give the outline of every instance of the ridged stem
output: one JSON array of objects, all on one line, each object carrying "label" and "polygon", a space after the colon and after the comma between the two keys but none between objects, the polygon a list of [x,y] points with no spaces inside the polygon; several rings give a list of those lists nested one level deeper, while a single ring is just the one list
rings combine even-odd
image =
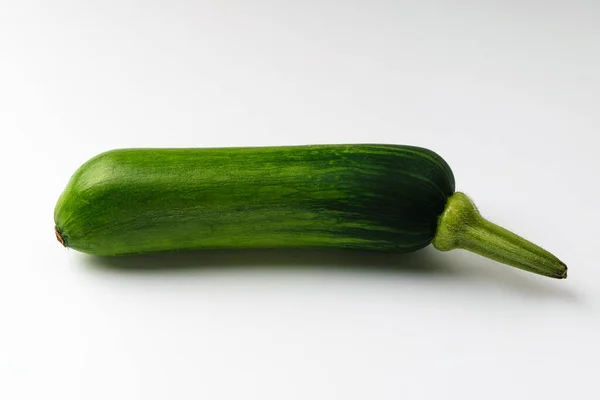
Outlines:
[{"label": "ridged stem", "polygon": [[517,268],[538,274],[554,278],[563,279],[567,277],[567,266],[552,254],[531,242],[483,218],[472,201],[463,193],[457,192],[449,198],[444,211],[438,221],[438,229],[432,243],[437,250],[446,251],[459,248],[471,251],[480,255]]}]

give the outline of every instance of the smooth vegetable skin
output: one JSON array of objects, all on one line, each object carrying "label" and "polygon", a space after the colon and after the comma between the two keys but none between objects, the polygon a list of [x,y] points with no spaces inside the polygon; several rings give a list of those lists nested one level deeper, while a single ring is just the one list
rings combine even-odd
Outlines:
[{"label": "smooth vegetable skin", "polygon": [[[459,201],[463,193],[455,193],[454,175],[447,163],[433,151],[413,146],[356,144],[273,147],[172,149],[123,149],[106,152],[91,159],[77,170],[59,199],[55,209],[55,230],[57,238],[63,245],[89,254],[109,256],[182,250],[237,248],[319,248],[406,252],[417,250],[433,242],[438,249],[465,248],[510,265],[552,277],[566,278],[566,267],[555,257],[517,236],[481,219],[471,218],[456,220],[472,203]],[[486,222],[488,236],[462,234],[455,226],[476,228]]]}]

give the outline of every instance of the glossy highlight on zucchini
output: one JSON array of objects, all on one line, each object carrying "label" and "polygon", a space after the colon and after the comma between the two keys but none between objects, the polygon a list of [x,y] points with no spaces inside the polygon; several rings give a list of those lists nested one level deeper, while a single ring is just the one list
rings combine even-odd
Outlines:
[{"label": "glossy highlight on zucchini", "polygon": [[296,248],[349,249],[394,252],[411,252],[432,244],[441,251],[462,248],[528,271],[556,278],[565,278],[567,269],[563,263],[537,246],[483,219],[471,201],[463,194],[455,191],[454,175],[448,164],[435,152],[420,147],[383,144],[343,144],[329,145],[223,148],[117,149],[100,154],[83,164],[74,174],[57,202],[54,215],[56,239],[65,246],[91,255],[112,256],[182,250],[260,248]]}]

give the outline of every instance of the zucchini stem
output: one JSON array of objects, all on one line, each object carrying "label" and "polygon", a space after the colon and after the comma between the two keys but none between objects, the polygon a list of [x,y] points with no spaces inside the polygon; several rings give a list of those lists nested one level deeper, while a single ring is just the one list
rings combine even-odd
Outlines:
[{"label": "zucchini stem", "polygon": [[64,239],[61,234],[56,227],[54,229],[56,237],[56,238],[59,242],[59,243],[65,247],[67,247]]},{"label": "zucchini stem", "polygon": [[558,279],[565,279],[567,275],[567,266],[552,254],[531,242],[483,218],[473,202],[463,193],[457,192],[449,198],[444,211],[438,220],[437,232],[432,242],[435,248],[441,251],[447,251],[458,248],[467,250],[502,263],[530,272]]}]

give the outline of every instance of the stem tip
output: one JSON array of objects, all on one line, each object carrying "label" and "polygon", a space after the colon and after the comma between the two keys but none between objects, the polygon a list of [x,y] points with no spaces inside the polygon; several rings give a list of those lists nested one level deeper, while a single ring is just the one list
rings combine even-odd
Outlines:
[{"label": "stem tip", "polygon": [[65,242],[61,234],[56,227],[54,229],[56,238],[61,245],[63,245],[63,247],[67,247],[66,246]]}]

